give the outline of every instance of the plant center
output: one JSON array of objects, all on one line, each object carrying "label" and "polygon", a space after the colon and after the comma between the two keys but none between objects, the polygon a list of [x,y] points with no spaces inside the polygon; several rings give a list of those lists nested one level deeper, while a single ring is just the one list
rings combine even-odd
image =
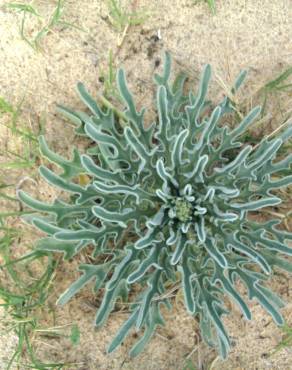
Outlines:
[{"label": "plant center", "polygon": [[173,208],[176,218],[183,223],[188,221],[191,220],[192,216],[192,205],[190,202],[183,198],[178,198],[175,200],[175,204]]}]

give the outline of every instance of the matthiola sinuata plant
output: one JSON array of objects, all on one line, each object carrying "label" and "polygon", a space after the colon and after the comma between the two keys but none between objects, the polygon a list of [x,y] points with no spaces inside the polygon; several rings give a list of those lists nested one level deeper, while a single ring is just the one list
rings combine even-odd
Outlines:
[{"label": "matthiola sinuata plant", "polygon": [[[214,108],[206,98],[211,69],[208,64],[204,69],[198,91],[184,94],[185,77],[181,75],[170,85],[170,55],[166,54],[163,74],[153,76],[157,86],[156,106],[157,110],[157,122],[146,125],[143,118],[145,110],[137,111],[133,98],[127,86],[123,69],[117,72],[117,84],[125,109],[121,112],[108,103],[101,106],[94,101],[82,84],[78,84],[79,95],[91,113],[77,112],[62,107],[62,112],[77,125],[77,132],[95,143],[84,155],[74,149],[72,161],[65,159],[49,149],[44,138],[39,138],[42,155],[63,169],[63,173],[57,174],[44,165],[39,168],[40,174],[50,184],[72,194],[69,202],[57,198],[51,205],[34,199],[23,191],[19,191],[19,199],[37,212],[26,220],[47,234],[36,246],[41,251],[63,252],[66,259],[70,259],[88,247],[92,252],[92,263],[79,265],[81,276],[59,297],[58,304],[65,304],[89,282],[94,281],[94,292],[103,292],[103,298],[95,318],[95,324],[100,327],[107,319],[117,300],[128,303],[131,312],[108,348],[109,353],[120,345],[131,329],[143,332],[129,353],[134,356],[141,352],[158,326],[164,324],[161,309],[163,305],[170,309],[174,292],[182,289],[187,311],[199,321],[202,338],[210,345],[217,347],[224,358],[230,346],[230,341],[221,317],[228,313],[225,302],[227,296],[235,301],[247,319],[251,319],[251,314],[245,298],[239,292],[237,282],[245,284],[249,299],[255,299],[270,313],[277,324],[284,324],[279,309],[284,303],[264,285],[275,266],[292,272],[291,264],[284,257],[292,253],[286,242],[292,239],[292,234],[278,229],[279,219],[260,222],[249,215],[265,207],[278,205],[282,202],[272,191],[292,183],[292,176],[283,176],[292,162],[292,155],[276,162],[275,157],[281,146],[292,134],[291,127],[273,139],[264,139],[255,147],[240,142],[240,137],[256,119],[260,112],[260,106],[253,109],[232,129],[224,121],[224,117],[235,111],[232,101],[226,97]],[[242,83],[246,73],[241,72],[231,93],[236,92]],[[76,179],[85,173],[90,181],[83,187]]]}]

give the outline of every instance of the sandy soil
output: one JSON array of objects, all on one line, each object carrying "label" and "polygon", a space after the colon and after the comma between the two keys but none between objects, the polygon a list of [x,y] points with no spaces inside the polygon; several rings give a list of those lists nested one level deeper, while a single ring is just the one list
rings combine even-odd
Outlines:
[{"label": "sandy soil", "polygon": [[[207,62],[212,64],[214,73],[213,94],[215,98],[222,94],[222,89],[228,90],[241,68],[248,68],[250,72],[247,84],[237,99],[253,104],[257,101],[256,94],[264,84],[292,64],[292,23],[292,0],[216,0],[217,12],[213,17],[204,2],[195,3],[191,0],[155,1],[137,0],[133,4],[149,16],[142,24],[130,27],[120,47],[121,36],[108,22],[108,9],[105,1],[66,0],[64,19],[73,23],[84,30],[56,26],[41,42],[41,50],[37,52],[21,39],[18,27],[22,16],[7,9],[5,1],[0,0],[0,95],[16,106],[23,99],[21,110],[21,123],[37,131],[42,117],[46,116],[46,137],[52,148],[63,154],[69,154],[74,138],[73,128],[55,114],[56,104],[60,103],[78,108],[82,107],[74,91],[77,81],[83,81],[91,92],[102,91],[104,87],[99,78],[101,71],[106,71],[110,48],[115,56],[115,66],[126,68],[129,84],[140,103],[151,109],[153,94],[152,76],[154,71],[160,67],[165,49],[171,51],[175,61],[174,70],[183,69],[191,73],[195,83],[202,66]],[[39,355],[45,361],[67,361],[75,364],[70,369],[87,370],[91,369],[162,370],[182,370],[189,355],[198,369],[234,370],[291,369],[291,350],[284,349],[271,356],[273,350],[283,335],[257,303],[252,302],[253,321],[249,323],[242,321],[236,307],[233,315],[226,319],[226,324],[231,334],[234,345],[228,359],[223,363],[212,351],[202,344],[197,345],[196,325],[186,313],[179,297],[172,313],[167,314],[168,326],[159,330],[148,347],[139,358],[132,360],[126,355],[133,338],[111,356],[106,356],[106,346],[124,319],[121,313],[114,313],[103,329],[96,331],[92,324],[97,304],[89,289],[85,290],[63,308],[56,308],[56,320],[53,324],[50,317],[44,317],[44,325],[61,325],[77,322],[81,332],[81,341],[79,347],[73,347],[67,339],[46,339],[46,343],[39,343]],[[3,170],[1,174],[8,182],[18,183],[27,175],[38,183],[26,182],[25,187],[44,200],[56,196],[55,191],[42,183],[37,176],[36,169],[28,173],[24,171]],[[278,126],[291,107],[291,97],[280,98],[280,102],[270,101],[268,109],[270,116],[265,125],[265,134]],[[54,305],[55,299],[78,275],[75,262],[60,264],[55,281],[55,286],[51,304]],[[276,275],[273,282],[274,289],[286,300],[287,305],[283,312],[288,323],[292,325],[291,279],[284,275]],[[19,147],[20,143],[0,124],[0,139],[1,151]],[[48,16],[56,4],[53,0],[34,1],[42,15]],[[29,37],[37,31],[40,22],[30,19],[26,33]],[[34,231],[28,230],[20,245],[28,245],[32,239]],[[7,339],[0,337],[0,354],[6,348]],[[4,358],[0,356],[0,369],[5,368]],[[2,155],[0,163],[6,160]]]},{"label": "sandy soil", "polygon": [[[7,327],[5,324],[9,319],[8,315],[2,307],[0,307],[0,368],[1,370],[6,368],[6,366],[5,366],[9,361],[14,350],[17,344],[17,337],[11,332],[7,333]],[[3,303],[1,302],[0,302],[1,305]]]}]

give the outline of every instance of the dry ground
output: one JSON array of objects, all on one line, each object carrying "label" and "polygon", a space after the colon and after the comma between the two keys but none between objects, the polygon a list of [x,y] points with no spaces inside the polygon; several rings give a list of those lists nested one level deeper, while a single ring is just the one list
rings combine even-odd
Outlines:
[{"label": "dry ground", "polygon": [[[150,107],[153,98],[152,75],[161,63],[165,49],[170,51],[174,57],[176,70],[184,69],[192,73],[195,82],[203,65],[208,61],[213,66],[214,76],[213,89],[215,98],[230,87],[231,83],[242,68],[248,68],[250,72],[247,84],[239,98],[254,104],[252,96],[268,81],[292,64],[292,0],[216,0],[217,12],[213,16],[204,2],[195,3],[191,0],[156,1],[136,0],[134,6],[148,16],[142,24],[129,27],[124,38],[108,23],[108,8],[105,1],[89,0],[65,0],[64,19],[83,29],[56,26],[41,42],[41,50],[35,51],[20,37],[19,26],[22,16],[6,8],[6,1],[0,0],[0,95],[15,106],[23,99],[20,122],[37,131],[41,117],[46,117],[46,137],[52,148],[63,154],[69,154],[74,138],[73,128],[55,114],[56,103],[82,108],[75,93],[76,81],[83,81],[92,93],[104,87],[98,76],[108,68],[109,50],[113,52],[115,66],[126,68],[129,83],[141,104]],[[46,339],[44,343],[39,343],[39,355],[43,360],[73,362],[71,369],[180,370],[184,368],[186,358],[196,346],[195,325],[185,312],[179,297],[172,313],[168,314],[168,326],[160,330],[140,357],[132,360],[126,356],[131,340],[111,356],[106,356],[105,349],[123,319],[123,314],[114,313],[103,329],[95,331],[92,325],[95,311],[90,290],[86,290],[65,307],[56,309],[55,326],[76,322],[81,330],[81,340],[78,347],[74,347],[65,339]],[[254,320],[250,322],[242,322],[238,311],[225,320],[234,344],[229,357],[224,363],[215,357],[214,353],[203,345],[199,345],[191,357],[196,368],[207,369],[210,363],[213,370],[292,369],[292,351],[286,348],[269,357],[269,355],[282,338],[282,333],[258,304],[253,302],[252,309]],[[19,184],[26,175],[36,180],[38,185],[28,181],[23,185],[42,199],[48,199],[55,196],[54,189],[46,187],[38,178],[34,167],[29,173],[23,170],[2,170],[1,178],[9,182]],[[277,100],[269,100],[268,111],[271,117],[265,121],[263,135],[267,134],[281,123],[291,109],[291,97],[278,95]],[[278,275],[273,282],[274,289],[286,300],[287,305],[283,312],[288,323],[292,325],[292,303],[290,282],[286,275]],[[54,298],[78,276],[74,262],[60,264],[55,281]],[[0,140],[1,152],[19,148],[21,143],[0,125]],[[9,337],[0,337],[0,369],[5,369]],[[56,4],[53,0],[34,1],[41,14],[47,15],[51,13]],[[35,238],[33,230],[27,230],[19,244],[14,246],[16,251],[22,251]],[[26,35],[32,36],[39,28],[39,22],[31,19],[27,24]],[[10,221],[15,227],[20,227],[19,219]],[[49,318],[43,318],[48,327],[53,324]],[[8,159],[1,155],[0,164]]]}]

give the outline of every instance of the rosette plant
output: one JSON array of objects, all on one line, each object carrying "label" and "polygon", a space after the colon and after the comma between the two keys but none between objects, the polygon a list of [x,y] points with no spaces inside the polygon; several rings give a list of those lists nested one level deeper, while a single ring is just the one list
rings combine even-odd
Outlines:
[{"label": "rosette plant", "polygon": [[[223,358],[227,355],[231,343],[221,318],[228,313],[226,298],[234,300],[246,318],[251,320],[251,313],[247,303],[248,299],[256,299],[280,326],[284,322],[279,309],[284,302],[265,285],[275,266],[291,272],[292,268],[287,258],[292,252],[288,245],[292,235],[278,227],[279,219],[258,221],[255,214],[265,207],[277,207],[282,201],[273,191],[292,183],[292,176],[286,173],[292,161],[292,154],[278,161],[275,157],[281,146],[292,134],[291,126],[274,138],[264,138],[254,147],[241,142],[241,137],[258,116],[262,108],[255,107],[234,126],[226,125],[225,117],[236,113],[233,103],[227,96],[215,107],[206,98],[212,68],[208,65],[204,68],[198,91],[185,94],[185,76],[181,75],[170,84],[170,56],[166,53],[163,74],[153,76],[157,86],[156,102],[157,116],[155,124],[144,123],[145,109],[138,111],[127,85],[124,70],[117,72],[117,84],[124,109],[119,110],[103,98],[103,103],[98,105],[81,83],[77,84],[78,93],[91,113],[75,112],[64,107],[59,109],[77,126],[77,133],[90,139],[91,145],[86,154],[81,154],[74,148],[72,160],[65,159],[49,149],[44,138],[40,136],[40,147],[42,155],[61,168],[63,172],[57,173],[42,165],[39,170],[41,176],[50,184],[70,193],[70,197],[55,200],[51,205],[35,199],[23,191],[18,192],[19,199],[35,211],[27,220],[47,235],[36,244],[39,251],[63,252],[66,259],[70,259],[88,249],[92,252],[91,263],[79,265],[80,277],[59,297],[58,304],[65,304],[88,283],[94,281],[94,290],[103,296],[94,323],[100,327],[107,319],[119,299],[131,312],[108,348],[109,353],[120,345],[131,330],[142,332],[130,352],[133,357],[141,352],[158,326],[164,323],[162,306],[171,309],[174,292],[182,290],[187,311],[198,320],[202,337],[209,345],[217,347]],[[246,74],[242,71],[235,83],[232,94],[240,87]],[[86,173],[88,180],[87,185],[81,185],[78,179]],[[240,294],[239,282],[246,287],[247,296]]]}]

